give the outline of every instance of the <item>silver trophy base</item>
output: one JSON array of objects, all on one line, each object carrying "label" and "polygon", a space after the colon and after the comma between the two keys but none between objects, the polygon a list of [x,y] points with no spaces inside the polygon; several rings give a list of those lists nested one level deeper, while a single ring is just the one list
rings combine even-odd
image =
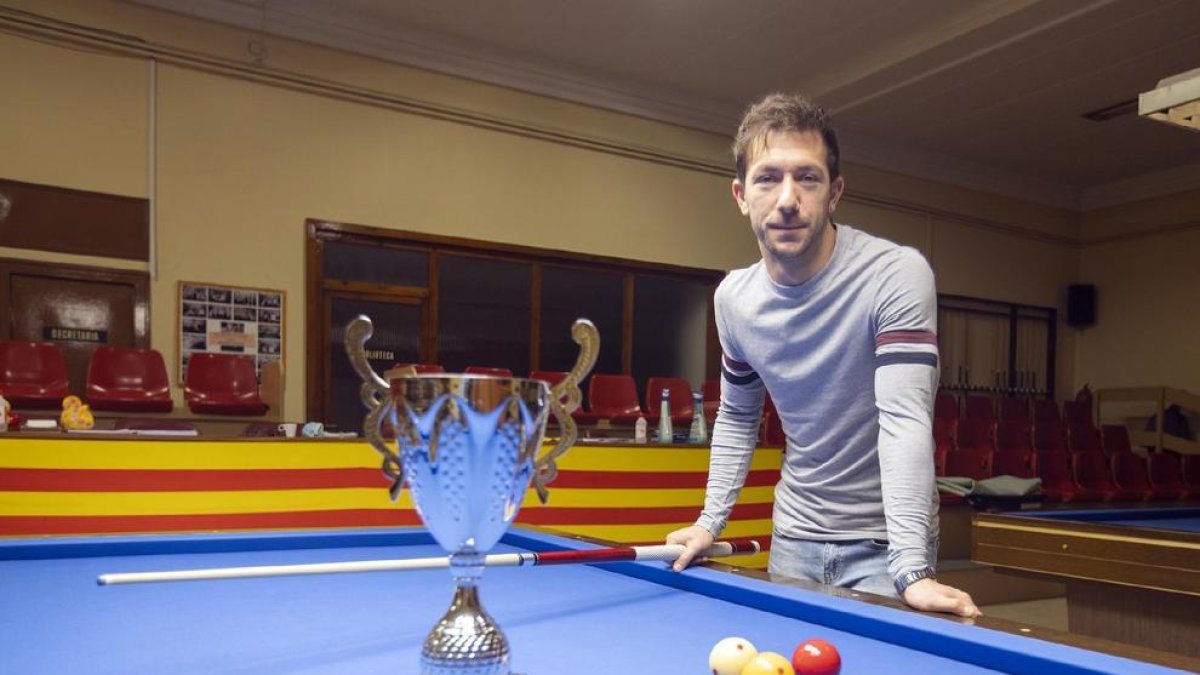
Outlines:
[{"label": "silver trophy base", "polygon": [[420,675],[511,675],[508,665],[509,657],[508,641],[496,622],[484,611],[479,601],[477,589],[474,585],[461,585],[456,588],[455,596],[450,608],[434,627],[423,644]]}]

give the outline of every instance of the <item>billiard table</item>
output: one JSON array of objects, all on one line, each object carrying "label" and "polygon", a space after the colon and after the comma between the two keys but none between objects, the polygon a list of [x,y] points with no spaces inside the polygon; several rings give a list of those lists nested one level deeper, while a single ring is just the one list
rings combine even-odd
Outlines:
[{"label": "billiard table", "polygon": [[[423,637],[448,605],[453,585],[446,570],[205,581],[102,587],[95,582],[101,573],[430,556],[442,553],[423,529],[385,529],[9,539],[0,541],[0,670],[16,673],[160,674],[415,673]],[[1124,675],[1178,673],[1179,669],[997,630],[856,599],[849,593],[768,582],[756,571],[747,576],[701,566],[676,574],[661,563],[615,563],[603,565],[488,569],[482,584],[482,601],[511,639],[514,671],[531,675],[614,673],[692,675],[707,672],[707,652],[720,638],[738,634],[764,650],[789,654],[803,640],[817,636],[833,643],[842,651],[843,673],[1036,673]],[[544,532],[513,528],[496,551],[578,550],[596,546]]]},{"label": "billiard table", "polygon": [[1200,507],[1172,506],[1146,506],[1137,508],[1045,510],[976,514],[973,524],[973,560],[996,566],[997,570],[1060,581],[1066,585],[1069,631],[1200,657]]}]

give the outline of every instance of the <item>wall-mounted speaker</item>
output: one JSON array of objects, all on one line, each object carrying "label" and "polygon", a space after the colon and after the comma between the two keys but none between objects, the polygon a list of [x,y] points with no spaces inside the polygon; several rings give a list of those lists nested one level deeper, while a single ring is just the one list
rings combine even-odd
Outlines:
[{"label": "wall-mounted speaker", "polygon": [[1093,325],[1096,321],[1096,311],[1097,299],[1096,286],[1092,284],[1073,284],[1068,286],[1067,301],[1067,323],[1074,327],[1085,327]]}]

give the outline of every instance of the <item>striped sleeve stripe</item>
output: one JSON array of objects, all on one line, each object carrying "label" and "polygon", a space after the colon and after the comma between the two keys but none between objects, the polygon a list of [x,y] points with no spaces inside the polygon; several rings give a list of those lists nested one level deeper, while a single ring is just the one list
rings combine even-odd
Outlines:
[{"label": "striped sleeve stripe", "polygon": [[727,369],[723,367],[722,372],[725,379],[732,384],[737,385],[745,385],[753,382],[759,379],[759,376],[756,372],[752,371],[747,375],[737,375],[731,372]]},{"label": "striped sleeve stripe", "polygon": [[751,371],[752,369],[749,364],[735,360],[727,355],[723,354],[722,357],[724,365],[730,370],[735,372],[742,371]]},{"label": "striped sleeve stripe", "polygon": [[897,343],[916,344],[937,344],[937,337],[933,332],[920,330],[918,331],[890,331],[879,334],[876,339],[876,348]]},{"label": "striped sleeve stripe", "polygon": [[938,357],[936,353],[922,352],[889,352],[891,353],[880,354],[876,356],[875,364],[877,368],[885,366],[902,364],[925,365],[936,368],[938,364]]},{"label": "striped sleeve stripe", "polygon": [[735,360],[723,354],[722,357],[722,372],[725,379],[732,384],[739,385],[745,385],[753,382],[759,379],[759,375],[753,370],[749,364]]},{"label": "striped sleeve stripe", "polygon": [[877,356],[889,353],[923,353],[938,354],[938,345],[926,344],[898,343],[876,347],[875,352]]}]

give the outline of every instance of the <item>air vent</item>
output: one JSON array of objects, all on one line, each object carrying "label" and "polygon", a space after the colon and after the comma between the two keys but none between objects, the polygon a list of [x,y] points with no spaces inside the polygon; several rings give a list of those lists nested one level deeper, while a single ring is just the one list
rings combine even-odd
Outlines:
[{"label": "air vent", "polygon": [[1135,114],[1139,105],[1137,99],[1130,99],[1080,115],[1084,118],[1096,122],[1103,122],[1121,116]]}]

